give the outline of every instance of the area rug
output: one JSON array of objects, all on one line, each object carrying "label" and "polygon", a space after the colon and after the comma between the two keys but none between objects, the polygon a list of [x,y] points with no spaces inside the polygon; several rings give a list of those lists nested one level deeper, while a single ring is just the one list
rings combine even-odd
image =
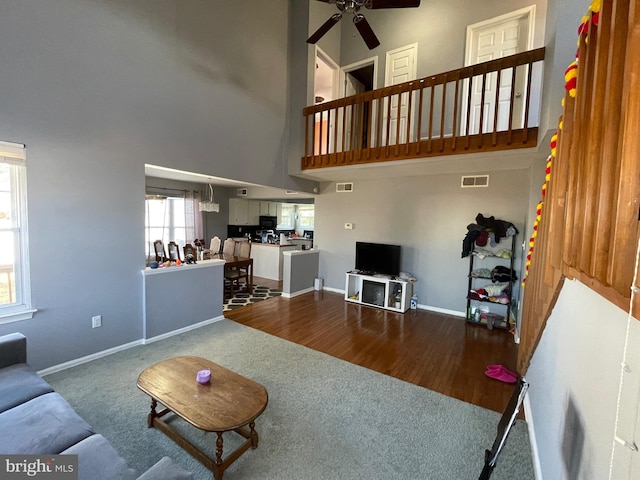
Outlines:
[{"label": "area rug", "polygon": [[[211,480],[212,474],[160,431],[147,428],[146,420],[150,399],[136,387],[137,376],[147,367],[168,357],[183,355],[201,356],[264,385],[269,395],[269,404],[255,422],[260,442],[257,449],[245,452],[224,474],[224,480],[441,480],[478,478],[484,462],[484,452],[494,441],[500,414],[367,369],[225,319],[218,322],[147,345],[138,346],[45,377],[51,384],[96,431],[104,435],[133,468],[142,472],[166,455],[193,473],[196,480]],[[533,466],[526,424],[519,419],[512,429],[491,480],[534,480]],[[215,435],[200,432],[177,418],[176,427],[212,455],[215,451]],[[241,437],[230,432],[224,446],[232,448]]]},{"label": "area rug", "polygon": [[249,294],[246,290],[246,284],[241,284],[240,293],[237,293],[231,298],[224,303],[223,312],[232,310],[270,298],[282,295],[280,290],[258,285],[254,285],[253,289],[253,293]]}]

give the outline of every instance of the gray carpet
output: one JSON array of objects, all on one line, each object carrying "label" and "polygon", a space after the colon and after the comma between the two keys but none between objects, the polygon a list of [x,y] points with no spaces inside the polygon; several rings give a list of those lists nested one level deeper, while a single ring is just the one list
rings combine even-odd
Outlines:
[{"label": "gray carpet", "polygon": [[[167,357],[182,355],[202,356],[263,384],[269,393],[269,405],[255,423],[261,440],[256,450],[249,450],[224,473],[224,480],[381,479],[476,479],[481,471],[485,451],[493,442],[500,415],[496,413],[363,368],[227,320],[222,321],[145,346],[136,347],[46,377],[94,429],[108,438],[131,466],[142,472],[166,454],[193,473],[196,479],[211,480],[212,474],[160,432],[146,427],[149,399],[136,388],[136,378],[144,368]],[[491,480],[534,479],[526,424],[518,420],[499,459]],[[199,445],[206,445],[212,453],[215,436],[202,434],[178,419],[174,422]],[[225,447],[237,444],[238,437],[230,432],[225,438]]]}]

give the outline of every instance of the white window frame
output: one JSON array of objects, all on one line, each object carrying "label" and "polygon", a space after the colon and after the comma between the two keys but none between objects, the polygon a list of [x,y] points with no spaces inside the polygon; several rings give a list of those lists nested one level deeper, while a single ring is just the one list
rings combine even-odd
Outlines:
[{"label": "white window frame", "polygon": [[13,231],[15,236],[14,249],[14,277],[16,296],[13,303],[0,306],[0,324],[8,323],[32,318],[37,310],[32,308],[31,295],[28,237],[27,204],[26,157],[25,145],[0,141],[0,163],[10,165],[10,175],[12,199],[11,205],[13,223],[8,227],[0,226],[0,231]]}]

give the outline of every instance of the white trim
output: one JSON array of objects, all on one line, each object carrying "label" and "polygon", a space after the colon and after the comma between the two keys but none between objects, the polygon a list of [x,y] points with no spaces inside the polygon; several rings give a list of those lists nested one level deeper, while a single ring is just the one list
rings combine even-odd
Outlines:
[{"label": "white trim", "polygon": [[345,293],[345,290],[331,287],[324,286],[322,290],[340,294],[344,297]]},{"label": "white trim", "polygon": [[[319,58],[333,70],[332,89],[332,99],[334,100],[338,98],[339,92],[340,66],[325,52],[316,44],[315,47],[315,58]],[[315,80],[315,76],[314,74],[313,89],[314,97],[316,90]],[[313,98],[310,105],[315,105],[315,98]]]},{"label": "white trim", "polygon": [[[309,288],[294,292],[295,293],[287,293],[283,292],[281,296],[284,298],[291,298],[307,293],[312,292],[314,291],[314,287],[309,287]],[[285,253],[287,252],[282,252]]]},{"label": "white trim", "polygon": [[37,312],[37,309],[26,309],[28,310],[17,311],[12,313],[8,313],[0,315],[0,324],[6,324],[14,322],[33,318],[33,314]]},{"label": "white trim", "polygon": [[179,329],[148,339],[141,339],[121,345],[60,364],[41,370],[37,372],[40,376],[44,376],[74,367],[122,351],[141,345],[145,345],[183,333],[190,331],[197,328],[217,322],[224,319],[223,315],[186,327]]},{"label": "white trim", "polygon": [[39,376],[44,376],[64,370],[101,358],[142,344],[142,340],[138,340],[105,350],[66,362],[38,371]]},{"label": "white trim", "polygon": [[418,308],[426,310],[449,315],[459,317],[466,318],[466,314],[463,312],[452,310],[436,307],[425,305],[418,304]]},{"label": "white trim", "polygon": [[377,89],[378,79],[378,56],[374,56],[366,59],[343,66],[340,69],[340,73],[339,84],[341,88],[339,94],[339,98],[344,97],[344,88],[346,74],[352,71],[357,70],[365,66],[369,65],[373,65],[373,70],[372,89],[375,90]]},{"label": "white trim", "polygon": [[540,459],[537,444],[537,438],[535,434],[535,429],[531,407],[528,394],[524,399],[525,420],[527,425],[533,465],[534,469],[534,473],[536,480],[543,480]]},{"label": "white trim", "polygon": [[215,323],[226,318],[222,315],[191,325],[175,330],[166,333],[150,338],[146,338],[142,339],[142,344],[145,345],[159,341],[170,337],[190,331],[210,324]]}]

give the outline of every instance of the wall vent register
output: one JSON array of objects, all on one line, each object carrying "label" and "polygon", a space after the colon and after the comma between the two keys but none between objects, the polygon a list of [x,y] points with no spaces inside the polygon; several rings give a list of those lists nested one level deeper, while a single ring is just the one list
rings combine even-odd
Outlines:
[{"label": "wall vent register", "polygon": [[353,184],[354,183],[351,182],[347,183],[337,183],[336,186],[336,192],[342,192],[340,193],[348,192],[352,192],[353,190]]},{"label": "wall vent register", "polygon": [[477,176],[461,176],[461,188],[468,188],[489,187],[489,175],[481,175]]}]

